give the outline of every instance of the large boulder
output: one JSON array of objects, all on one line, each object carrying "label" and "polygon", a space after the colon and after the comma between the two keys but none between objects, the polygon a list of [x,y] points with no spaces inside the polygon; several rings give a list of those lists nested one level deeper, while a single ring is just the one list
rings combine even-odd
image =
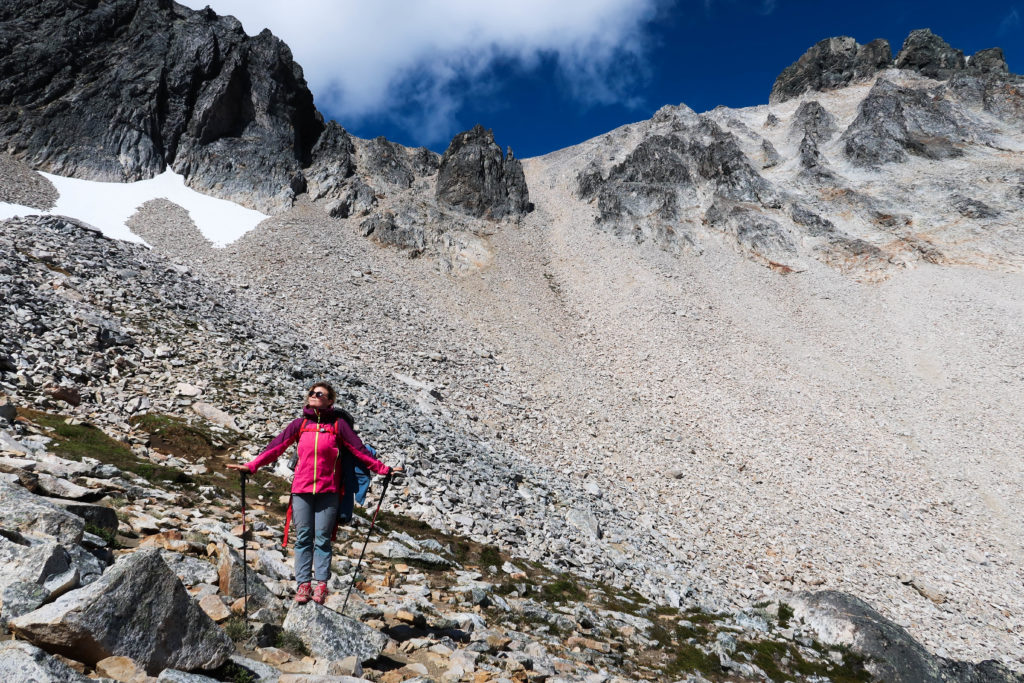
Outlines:
[{"label": "large boulder", "polygon": [[941,38],[927,29],[920,29],[910,32],[894,62],[897,68],[912,70],[934,79],[948,79],[953,73],[965,70],[967,63],[962,51],[953,48]]},{"label": "large boulder", "polygon": [[861,599],[836,591],[795,593],[785,599],[793,609],[794,616],[815,633],[820,641],[827,644],[847,646],[866,658],[866,667],[876,680],[894,683],[1022,683],[1024,675],[1014,673],[997,662],[989,660],[975,664],[951,660],[931,654],[901,627],[883,616]]},{"label": "large boulder", "polygon": [[170,1],[124,0],[79,3],[56,0],[8,0],[0,6],[0,139],[5,139],[7,151],[36,167],[59,174],[106,181],[130,181],[152,177],[170,166],[185,176],[189,186],[269,212],[289,207],[294,194],[293,181],[305,163],[324,126],[305,81],[287,46],[267,30],[250,37],[234,17],[220,17],[210,10],[195,11]]},{"label": "large boulder", "polygon": [[12,620],[9,625],[17,635],[46,649],[92,665],[110,655],[131,657],[153,675],[168,667],[185,670],[210,669],[221,666],[235,649],[231,640],[191,599],[178,579],[162,560],[158,550],[142,550],[122,557],[96,581],[41,608]]},{"label": "large boulder", "polygon": [[303,604],[293,603],[283,623],[283,628],[297,634],[315,657],[330,660],[340,660],[350,656],[356,656],[361,662],[379,656],[390,640],[386,635],[355,620],[323,607],[313,602]]},{"label": "large boulder", "polygon": [[62,662],[52,657],[39,648],[26,642],[14,641],[0,642],[0,681],[30,681],[34,683],[90,683],[91,679],[75,671]]},{"label": "large boulder", "polygon": [[82,539],[85,523],[82,518],[27,491],[19,486],[0,480],[0,528],[23,533],[50,536],[65,545],[77,545]]},{"label": "large boulder", "polygon": [[532,210],[522,165],[513,155],[510,148],[504,156],[494,139],[493,132],[484,128],[478,124],[472,129],[455,136],[440,161],[435,197],[443,204],[477,217],[498,218],[521,215]]},{"label": "large boulder", "polygon": [[783,102],[809,91],[826,91],[844,87],[856,81],[868,79],[881,70],[891,67],[893,63],[891,49],[888,42],[880,38],[865,45],[860,45],[852,37],[842,36],[824,39],[810,48],[794,63],[782,71],[773,85],[769,99],[771,103]]}]

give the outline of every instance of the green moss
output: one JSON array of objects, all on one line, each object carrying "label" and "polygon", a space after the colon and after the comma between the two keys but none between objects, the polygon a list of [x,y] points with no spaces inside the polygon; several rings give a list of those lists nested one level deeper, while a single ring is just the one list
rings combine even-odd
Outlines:
[{"label": "green moss", "polygon": [[752,662],[763,670],[771,680],[784,680],[785,676],[780,667],[781,661],[789,655],[789,649],[786,644],[772,641],[746,641],[738,644],[737,649],[741,652],[746,652],[752,656]]},{"label": "green moss", "polygon": [[111,438],[94,426],[86,424],[70,425],[65,422],[65,416],[43,412],[27,408],[17,408],[18,415],[44,428],[53,440],[48,446],[49,450],[62,458],[79,461],[86,457],[114,464],[130,459],[134,459],[129,448],[124,444]]},{"label": "green moss", "polygon": [[708,636],[708,631],[702,624],[695,624],[691,626],[683,624],[677,624],[675,631],[677,639],[681,642],[683,642],[690,638],[704,639]]},{"label": "green moss", "polygon": [[672,644],[672,635],[664,627],[659,624],[655,623],[647,630],[646,637],[655,642],[662,648],[669,648]]},{"label": "green moss", "polygon": [[232,661],[229,661],[211,674],[215,675],[217,680],[233,683],[256,683],[258,677],[251,671]]},{"label": "green moss", "polygon": [[634,590],[628,589],[619,589],[602,582],[597,582],[598,599],[604,608],[614,611],[636,615],[649,606],[649,600]]},{"label": "green moss", "polygon": [[834,683],[857,683],[874,680],[865,667],[866,661],[864,657],[844,647],[833,647],[842,654],[843,660],[842,666],[829,661],[822,661],[810,662],[804,659],[796,649],[791,652],[792,658],[792,670],[806,677],[815,676],[827,677]]}]

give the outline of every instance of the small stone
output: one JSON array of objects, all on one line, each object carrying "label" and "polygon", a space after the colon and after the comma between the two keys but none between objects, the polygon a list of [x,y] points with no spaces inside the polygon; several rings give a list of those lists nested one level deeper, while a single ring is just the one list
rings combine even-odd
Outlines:
[{"label": "small stone", "polygon": [[199,605],[206,614],[218,624],[228,619],[232,613],[218,595],[207,595],[199,600]]}]

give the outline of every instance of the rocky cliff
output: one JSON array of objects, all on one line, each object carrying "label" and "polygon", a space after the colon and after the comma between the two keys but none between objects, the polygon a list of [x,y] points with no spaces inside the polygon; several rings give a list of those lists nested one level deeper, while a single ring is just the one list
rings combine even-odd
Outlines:
[{"label": "rocky cliff", "polygon": [[[38,169],[69,176],[110,181],[130,181],[148,178],[171,167],[193,188],[273,214],[291,207],[296,197],[307,193],[333,216],[368,215],[381,199],[409,189],[418,177],[433,186],[441,159],[428,149],[408,149],[384,139],[355,140],[336,122],[325,123],[287,46],[268,31],[249,37],[234,17],[221,17],[209,10],[195,11],[168,0],[104,0],[90,3],[12,2],[0,9],[0,134],[7,152]],[[456,138],[476,142],[455,144],[446,159],[435,194],[443,205],[489,219],[518,216],[529,209],[522,169],[510,153],[505,159],[492,138],[482,140],[475,129]],[[423,236],[439,232],[420,216],[406,221],[425,244],[438,241]]]},{"label": "rocky cliff", "polygon": [[324,124],[288,47],[268,31],[249,38],[236,20],[206,11],[196,12],[170,1],[108,0],[94,3],[38,2],[8,2],[0,10],[0,129],[7,151],[39,168],[63,175],[114,181],[129,181],[150,177],[170,167],[185,176],[192,187],[265,210],[278,210],[302,189],[301,169],[308,164]]}]

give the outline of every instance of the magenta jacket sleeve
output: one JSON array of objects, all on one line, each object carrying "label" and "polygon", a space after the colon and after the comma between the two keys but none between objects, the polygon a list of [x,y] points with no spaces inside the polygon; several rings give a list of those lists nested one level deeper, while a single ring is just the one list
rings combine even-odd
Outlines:
[{"label": "magenta jacket sleeve", "polygon": [[338,420],[339,434],[339,439],[352,454],[366,465],[369,469],[377,474],[385,475],[391,473],[391,468],[380,461],[374,458],[372,454],[368,451],[359,437],[349,425],[343,420]]},{"label": "magenta jacket sleeve", "polygon": [[255,473],[257,469],[276,460],[280,455],[286,451],[289,446],[296,442],[299,436],[302,420],[303,419],[299,418],[294,420],[269,444],[265,450],[247,464],[250,473]]}]

